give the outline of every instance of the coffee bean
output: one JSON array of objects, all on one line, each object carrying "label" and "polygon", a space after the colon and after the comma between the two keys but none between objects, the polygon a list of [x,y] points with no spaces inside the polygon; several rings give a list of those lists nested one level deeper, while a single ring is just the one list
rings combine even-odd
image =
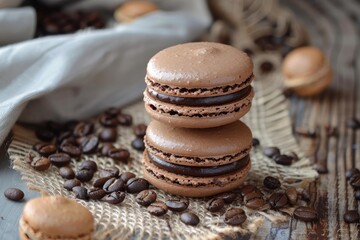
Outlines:
[{"label": "coffee bean", "polygon": [[154,190],[144,190],[137,194],[136,198],[136,202],[141,205],[146,207],[150,205],[152,203],[156,201],[157,195]]},{"label": "coffee bean", "polygon": [[64,166],[66,167],[61,167],[59,170],[59,172],[60,176],[64,178],[65,179],[71,179],[75,178],[75,174],[72,168],[68,167]]},{"label": "coffee bean", "polygon": [[123,114],[121,113],[117,115],[117,119],[119,124],[124,126],[128,126],[132,125],[132,116],[127,114]]},{"label": "coffee bean", "polygon": [[347,170],[345,174],[347,180],[350,180],[354,175],[359,174],[360,174],[360,170],[356,168],[352,168],[348,170]]},{"label": "coffee bean", "polygon": [[265,177],[265,178],[263,182],[264,186],[268,188],[268,189],[272,189],[273,190],[279,188],[281,185],[280,181],[276,178],[269,176]]},{"label": "coffee bean", "polygon": [[214,198],[210,200],[209,200],[206,205],[206,209],[211,212],[217,212],[221,210],[224,206],[225,205],[225,201],[223,199],[219,198]]},{"label": "coffee bean", "polygon": [[107,157],[108,155],[108,151],[111,149],[115,148],[115,146],[113,144],[109,143],[103,143],[103,144],[101,148],[101,155],[102,155]]},{"label": "coffee bean", "polygon": [[99,135],[99,139],[104,142],[115,142],[117,138],[117,129],[115,128],[104,128],[100,133]]},{"label": "coffee bean", "polygon": [[123,149],[112,148],[108,150],[108,157],[112,158],[112,159],[120,161],[126,163],[128,160],[130,156],[129,150]]},{"label": "coffee bean", "polygon": [[76,173],[76,178],[80,180],[82,182],[86,182],[90,181],[93,177],[94,173],[92,170],[84,169],[80,170],[79,169]]},{"label": "coffee bean", "polygon": [[94,136],[86,136],[85,138],[84,136],[80,142],[80,146],[83,153],[88,154],[95,153],[97,149],[99,142],[99,141],[98,137]]},{"label": "coffee bean", "polygon": [[189,204],[188,200],[184,199],[174,198],[166,201],[166,206],[172,211],[177,212],[181,212],[187,209]]},{"label": "coffee bean", "polygon": [[103,186],[103,189],[108,193],[119,191],[124,191],[126,187],[125,188],[125,184],[123,180],[116,178],[110,178],[108,181],[107,180]]},{"label": "coffee bean", "polygon": [[225,223],[233,226],[240,225],[244,222],[246,221],[247,217],[243,209],[239,208],[229,208],[225,213],[224,221]]},{"label": "coffee bean", "polygon": [[132,178],[135,178],[136,176],[134,173],[130,172],[124,172],[120,174],[120,178],[126,183],[128,183],[126,182]]},{"label": "coffee bean", "polygon": [[244,196],[246,195],[254,192],[261,193],[259,189],[253,185],[247,185],[243,186],[240,190],[241,196],[245,197]]},{"label": "coffee bean", "polygon": [[157,216],[161,216],[167,213],[167,207],[165,203],[161,201],[156,201],[152,203],[147,207],[148,212],[153,215]]},{"label": "coffee bean", "polygon": [[113,167],[104,168],[99,170],[99,174],[100,178],[109,177],[109,178],[114,177],[116,177],[116,179],[119,175],[119,170],[118,168],[113,166]]},{"label": "coffee bean", "polygon": [[113,204],[118,204],[124,201],[125,197],[125,193],[123,192],[112,192],[112,193],[105,195],[101,200],[108,203]]},{"label": "coffee bean", "polygon": [[142,151],[145,149],[145,145],[143,139],[141,138],[138,138],[134,139],[131,143],[131,145],[135,150]]},{"label": "coffee bean", "polygon": [[343,218],[346,223],[358,223],[360,219],[359,212],[358,214],[357,210],[348,210],[348,212],[347,210],[343,216]]},{"label": "coffee bean", "polygon": [[116,117],[112,116],[108,114],[102,114],[100,117],[99,121],[101,125],[103,125],[105,127],[116,127],[117,125],[117,121]]},{"label": "coffee bean", "polygon": [[4,195],[7,199],[14,201],[19,201],[23,199],[24,197],[24,192],[17,188],[9,188],[5,190]]},{"label": "coffee bean", "polygon": [[258,209],[262,207],[266,204],[266,202],[263,198],[262,194],[257,192],[253,192],[246,194],[244,197],[245,206],[251,209]]},{"label": "coffee bean", "polygon": [[57,151],[57,147],[53,144],[49,143],[38,143],[34,145],[34,150],[36,150],[41,155],[46,157],[56,152]]},{"label": "coffee bean", "polygon": [[24,160],[26,163],[31,164],[33,162],[34,158],[39,157],[40,157],[39,154],[31,151],[29,152],[25,155]]},{"label": "coffee bean", "polygon": [[83,137],[91,134],[92,132],[93,134],[94,126],[92,123],[88,122],[79,122],[75,127],[73,131],[73,133],[75,137]]},{"label": "coffee bean", "polygon": [[64,153],[54,153],[56,154],[52,154],[47,158],[49,159],[51,163],[57,167],[62,167],[67,165],[70,164],[71,160],[71,158],[68,154]]},{"label": "coffee bean", "polygon": [[355,193],[355,199],[359,201],[360,199],[360,190],[356,190]]},{"label": "coffee bean", "polygon": [[352,176],[349,181],[352,187],[356,189],[360,189],[360,174],[356,174]]},{"label": "coffee bean", "polygon": [[238,196],[234,193],[228,192],[230,193],[223,193],[216,196],[214,197],[218,198],[223,199],[226,204],[230,204],[234,201],[235,201],[237,197]]},{"label": "coffee bean", "polygon": [[272,63],[268,61],[265,61],[260,64],[260,69],[263,74],[267,74],[273,71],[274,69],[274,67]]},{"label": "coffee bean", "polygon": [[147,125],[143,124],[139,124],[135,126],[133,130],[133,131],[136,137],[137,136],[138,138],[142,138],[144,137],[146,133]]},{"label": "coffee bean", "polygon": [[274,209],[278,209],[283,207],[288,203],[288,199],[285,193],[284,193],[276,192],[278,193],[274,193],[270,196],[269,201],[270,206]]},{"label": "coffee bean", "polygon": [[88,194],[89,198],[94,200],[98,200],[102,198],[106,195],[106,193],[103,189],[99,188],[93,188],[88,190]]},{"label": "coffee bean", "polygon": [[295,205],[297,201],[298,195],[298,194],[295,188],[293,187],[289,187],[291,188],[286,189],[285,193],[288,198],[289,201],[291,205]]},{"label": "coffee bean", "polygon": [[307,202],[309,202],[311,198],[309,191],[305,189],[301,189],[300,195],[301,193],[301,199]]},{"label": "coffee bean", "polygon": [[292,161],[298,161],[299,159],[298,155],[294,152],[292,151],[290,152],[286,155],[292,158]]},{"label": "coffee bean", "polygon": [[79,167],[79,170],[86,170],[84,169],[89,170],[95,172],[97,171],[97,166],[96,162],[95,162],[91,160],[86,160],[82,162]]},{"label": "coffee bean", "polygon": [[78,143],[77,139],[73,136],[71,136],[69,137],[64,139],[60,141],[59,139],[58,142],[59,146],[64,145],[77,145]]},{"label": "coffee bean", "polygon": [[55,135],[51,130],[45,129],[39,129],[35,131],[35,133],[38,139],[42,141],[49,142],[53,141],[52,140],[55,136]]},{"label": "coffee bean", "polygon": [[120,109],[113,107],[109,108],[104,111],[104,114],[108,115],[112,117],[116,117],[121,111]]},{"label": "coffee bean", "polygon": [[132,178],[128,180],[126,184],[127,184],[127,192],[130,193],[138,193],[149,188],[149,184],[148,181],[142,178]]},{"label": "coffee bean", "polygon": [[63,144],[60,146],[60,150],[65,153],[66,153],[72,157],[73,157],[77,158],[81,156],[81,149],[74,145],[70,144]]},{"label": "coffee bean", "polygon": [[280,154],[280,149],[276,147],[265,147],[263,150],[263,154],[268,157],[270,158],[274,158],[273,157]]},{"label": "coffee bean", "polygon": [[103,177],[105,178],[100,178],[96,179],[93,183],[93,187],[98,188],[102,188],[105,183],[111,178],[109,177]]},{"label": "coffee bean", "polygon": [[260,143],[259,139],[255,138],[253,138],[252,141],[252,146],[255,147],[260,145]]},{"label": "coffee bean", "polygon": [[305,222],[309,222],[314,221],[318,219],[318,214],[316,210],[312,208],[308,207],[300,206],[295,209],[293,215],[295,218]]},{"label": "coffee bean", "polygon": [[66,180],[64,183],[64,188],[70,191],[72,191],[72,189],[76,186],[81,186],[81,182],[77,179],[69,179],[71,180]]},{"label": "coffee bean", "polygon": [[285,165],[288,166],[292,164],[292,160],[294,159],[290,156],[283,154],[278,154],[280,155],[275,155],[273,158],[276,163],[281,165]]},{"label": "coffee bean", "polygon": [[191,212],[185,212],[181,214],[180,217],[181,222],[182,222],[187,225],[195,226],[199,224],[200,220],[198,216],[195,214]]},{"label": "coffee bean", "polygon": [[348,128],[350,128],[356,130],[360,128],[360,121],[358,119],[354,118],[350,119],[349,119],[346,124]]},{"label": "coffee bean", "polygon": [[45,171],[50,168],[51,163],[49,159],[45,157],[35,157],[32,162],[31,165],[36,171]]},{"label": "coffee bean", "polygon": [[72,188],[72,190],[75,194],[75,197],[79,199],[87,200],[89,198],[88,196],[88,192],[86,188],[81,186],[76,186]]}]

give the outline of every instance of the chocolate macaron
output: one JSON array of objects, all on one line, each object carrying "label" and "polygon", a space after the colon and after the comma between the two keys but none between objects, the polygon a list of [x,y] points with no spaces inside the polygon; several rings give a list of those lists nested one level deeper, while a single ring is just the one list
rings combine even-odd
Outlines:
[{"label": "chocolate macaron", "polygon": [[233,47],[219,43],[201,42],[178,45],[162,50],[150,59],[147,68],[146,80],[147,87],[144,93],[145,108],[153,119],[169,124],[173,126],[188,128],[204,128],[215,127],[227,124],[236,121],[249,111],[254,93],[253,89],[250,85],[254,78],[253,73],[253,63],[247,54]]},{"label": "chocolate macaron", "polygon": [[223,192],[229,191],[239,186],[245,179],[251,167],[249,154],[252,144],[252,134],[249,128],[242,121],[237,121],[223,126],[205,129],[195,129],[177,128],[157,121],[153,121],[148,125],[145,141],[146,148],[144,152],[144,177],[154,186],[167,192],[178,195],[193,197],[202,197],[214,195]]}]

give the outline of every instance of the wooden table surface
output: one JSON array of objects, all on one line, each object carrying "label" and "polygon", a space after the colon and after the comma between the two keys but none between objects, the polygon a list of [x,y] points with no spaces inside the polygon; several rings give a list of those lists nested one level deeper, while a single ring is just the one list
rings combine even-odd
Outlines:
[{"label": "wooden table surface", "polygon": [[[321,218],[318,222],[305,224],[292,219],[287,224],[275,225],[268,222],[252,238],[260,239],[359,239],[360,227],[356,224],[346,224],[343,220],[343,215],[347,208],[358,210],[358,203],[354,198],[354,192],[345,179],[345,170],[354,167],[360,168],[360,132],[346,128],[346,121],[354,116],[360,119],[360,105],[358,97],[360,92],[360,1],[352,0],[332,0],[302,1],[296,0],[286,1],[282,3],[292,9],[309,32],[312,44],[323,49],[329,58],[334,71],[334,78],[330,89],[319,96],[306,99],[294,97],[289,98],[290,111],[294,127],[303,127],[323,131],[325,126],[337,127],[339,133],[338,137],[326,139],[321,138],[321,143],[317,140],[299,137],[297,138],[302,148],[315,162],[325,158],[329,172],[320,176],[318,180],[310,185],[309,190],[311,197],[310,205],[318,209]],[[18,229],[18,222],[24,202],[14,203],[6,200],[2,193],[7,187],[19,187],[25,191],[27,200],[39,194],[28,190],[20,179],[20,175],[10,168],[10,162],[5,153],[6,146],[2,146],[0,154],[0,239],[12,240],[17,239]],[[314,157],[318,151],[320,143],[326,150],[322,155],[318,153],[318,158]]]}]

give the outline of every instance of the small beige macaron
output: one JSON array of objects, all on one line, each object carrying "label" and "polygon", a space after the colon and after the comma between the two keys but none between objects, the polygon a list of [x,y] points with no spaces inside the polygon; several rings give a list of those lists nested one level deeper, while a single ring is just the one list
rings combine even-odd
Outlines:
[{"label": "small beige macaron", "polygon": [[325,56],[321,50],[317,48],[313,47],[302,47],[294,50],[288,54],[284,60],[282,67],[283,76],[284,84],[285,88],[292,90],[296,95],[305,97],[310,96],[316,95],[320,93],[330,85],[332,78],[332,72],[331,67]]},{"label": "small beige macaron", "polygon": [[116,10],[114,14],[115,19],[119,22],[130,22],[140,17],[155,11],[159,10],[159,7],[153,3],[148,1],[134,0],[130,0],[132,1],[128,1],[123,4],[118,8]]},{"label": "small beige macaron", "polygon": [[91,240],[94,232],[94,219],[89,210],[73,200],[60,196],[48,196],[33,199],[26,203],[19,225],[20,240],[63,240],[67,239],[80,240]]}]

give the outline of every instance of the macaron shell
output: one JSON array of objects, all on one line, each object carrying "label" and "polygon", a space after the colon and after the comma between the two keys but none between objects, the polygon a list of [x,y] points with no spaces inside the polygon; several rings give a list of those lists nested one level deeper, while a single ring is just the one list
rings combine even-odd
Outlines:
[{"label": "macaron shell", "polygon": [[219,43],[205,42],[197,42],[193,43],[188,43],[172,46],[161,51],[151,58],[147,66],[147,77],[151,80],[158,83],[173,86],[190,88],[205,87],[211,87],[224,86],[243,82],[252,75],[253,69],[253,63],[247,54],[231,46]]}]

